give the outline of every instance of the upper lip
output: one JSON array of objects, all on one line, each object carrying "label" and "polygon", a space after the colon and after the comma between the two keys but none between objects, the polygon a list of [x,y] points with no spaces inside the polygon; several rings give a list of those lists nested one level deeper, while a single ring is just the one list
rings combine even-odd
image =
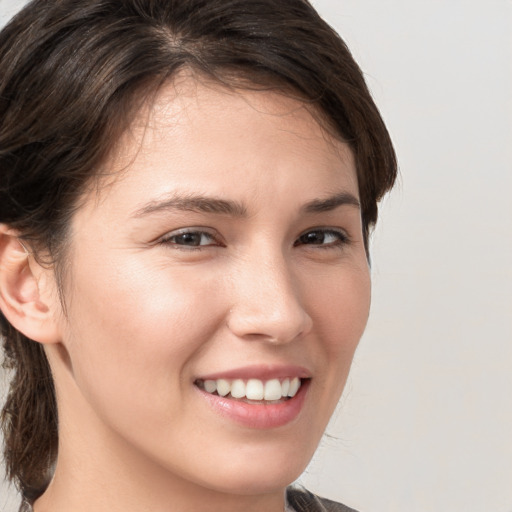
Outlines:
[{"label": "upper lip", "polygon": [[224,371],[215,372],[210,374],[198,376],[197,380],[213,380],[224,379],[228,380],[237,379],[258,379],[262,380],[279,379],[298,377],[302,379],[311,378],[311,372],[302,366],[292,365],[252,365],[232,369]]}]

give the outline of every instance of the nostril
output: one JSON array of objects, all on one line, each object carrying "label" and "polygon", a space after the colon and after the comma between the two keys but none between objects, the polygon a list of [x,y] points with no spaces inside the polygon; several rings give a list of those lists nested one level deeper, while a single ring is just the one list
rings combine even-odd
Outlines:
[{"label": "nostril", "polygon": [[303,337],[311,330],[312,324],[312,318],[298,305],[294,311],[282,311],[277,315],[275,311],[268,313],[262,310],[244,311],[231,308],[227,324],[229,329],[238,337],[248,341],[274,343],[274,344],[287,343]]}]

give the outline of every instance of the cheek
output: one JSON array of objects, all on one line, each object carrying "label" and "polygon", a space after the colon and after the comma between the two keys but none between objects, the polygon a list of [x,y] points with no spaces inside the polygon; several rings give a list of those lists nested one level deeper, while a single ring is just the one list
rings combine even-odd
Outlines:
[{"label": "cheek", "polygon": [[315,417],[311,419],[312,424],[317,421],[323,431],[343,391],[350,369],[355,351],[366,326],[370,307],[371,291],[370,273],[365,259],[360,266],[342,269],[336,276],[332,274],[322,279],[317,276],[315,289],[316,293],[311,295],[311,310],[313,315],[316,335],[315,340],[321,348],[316,354],[321,354],[321,358],[316,360],[323,391],[317,402],[318,407]]},{"label": "cheek", "polygon": [[371,297],[371,286],[369,270],[364,263],[358,266],[342,269],[337,274],[333,273],[324,277],[317,276],[311,286],[312,291],[310,302],[310,309],[314,317],[314,323],[330,354],[336,356],[341,356],[345,355],[351,358],[366,326],[369,312]]},{"label": "cheek", "polygon": [[222,305],[218,300],[211,301],[218,284],[214,279],[194,279],[192,269],[178,272],[153,266],[151,270],[135,261],[131,264],[125,263],[125,267],[103,265],[98,273],[87,270],[76,272],[73,278],[74,287],[68,321],[69,333],[65,340],[73,367],[74,378],[84,394],[106,406],[115,402],[120,406],[126,400],[142,403],[143,409],[158,408],[158,402],[169,399],[154,393],[158,389],[176,389],[187,384],[190,376],[188,363],[202,346],[208,343],[222,318]]}]

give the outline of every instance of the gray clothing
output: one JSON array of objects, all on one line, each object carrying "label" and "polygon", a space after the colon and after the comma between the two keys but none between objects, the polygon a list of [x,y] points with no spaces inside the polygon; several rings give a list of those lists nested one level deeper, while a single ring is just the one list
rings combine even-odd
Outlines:
[{"label": "gray clothing", "polygon": [[[286,512],[358,512],[353,509],[339,503],[323,498],[321,498],[301,487],[292,486],[287,489],[286,498]],[[31,504],[24,500],[20,508],[20,512],[33,512]]]},{"label": "gray clothing", "polygon": [[319,497],[301,487],[297,487],[293,486],[288,488],[287,493],[287,501],[289,506],[293,512],[358,512],[344,505],[327,499]]}]

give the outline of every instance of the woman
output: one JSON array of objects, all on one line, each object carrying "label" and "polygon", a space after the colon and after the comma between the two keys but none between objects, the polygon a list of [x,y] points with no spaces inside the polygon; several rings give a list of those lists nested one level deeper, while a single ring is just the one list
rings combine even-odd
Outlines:
[{"label": "woman", "polygon": [[368,236],[377,218],[377,202],[393,183],[397,168],[390,138],[348,48],[305,0],[61,0],[57,2],[35,0],[16,16],[0,35],[0,307],[6,366],[12,370],[12,383],[2,415],[8,476],[20,487],[26,511],[79,511],[348,510],[343,506],[287,487],[299,476],[313,454],[342,391],[356,346],[366,324],[370,299]]}]

